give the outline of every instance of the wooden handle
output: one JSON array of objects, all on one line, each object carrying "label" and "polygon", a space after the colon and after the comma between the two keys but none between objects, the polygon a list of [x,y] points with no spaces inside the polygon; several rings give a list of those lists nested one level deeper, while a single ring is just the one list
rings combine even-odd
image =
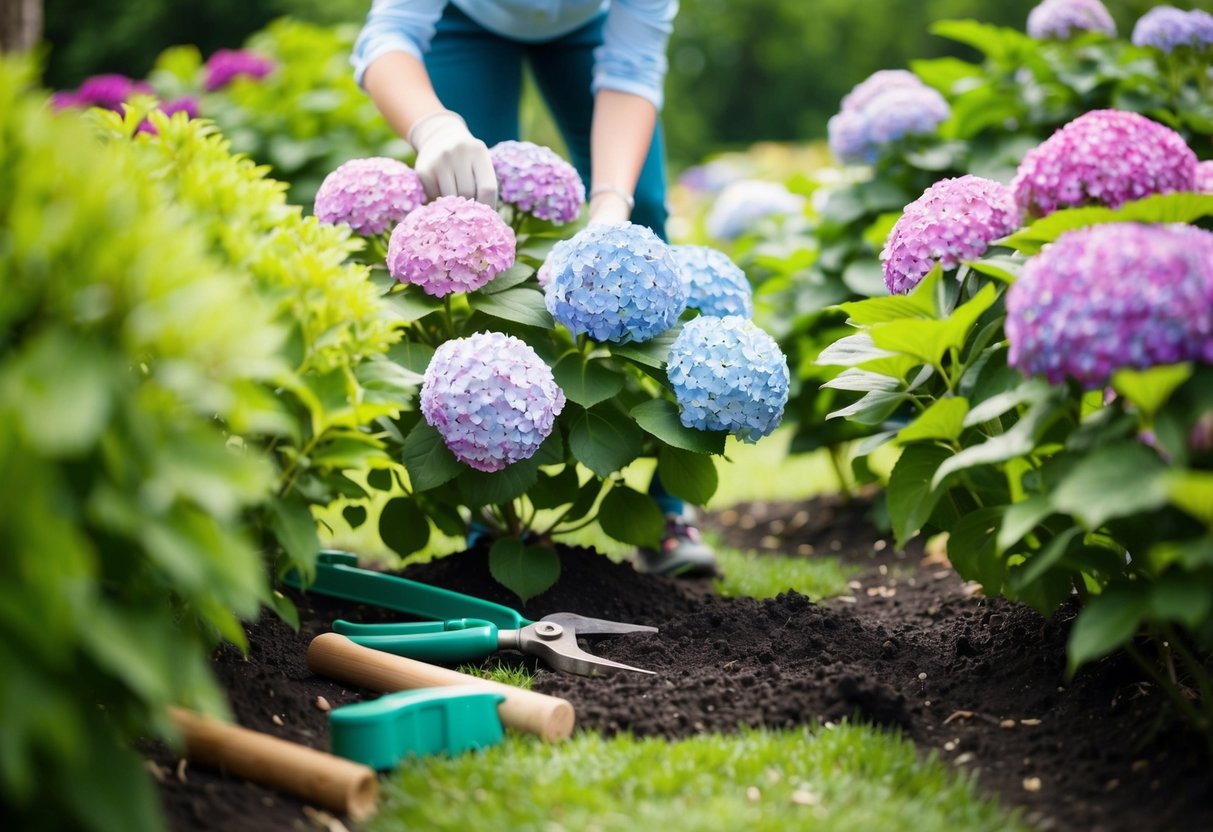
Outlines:
[{"label": "wooden handle", "polygon": [[211,719],[181,708],[170,708],[169,716],[184,735],[187,758],[262,785],[295,795],[319,806],[348,815],[356,821],[364,820],[374,814],[378,791],[378,778],[371,768],[334,755],[263,733]]},{"label": "wooden handle", "polygon": [[430,687],[474,684],[503,694],[506,698],[497,708],[503,724],[514,729],[538,735],[546,741],[553,742],[565,739],[572,733],[575,720],[574,708],[567,700],[499,683],[362,646],[337,633],[323,633],[310,642],[307,657],[309,667],[314,673],[371,689],[382,693]]}]

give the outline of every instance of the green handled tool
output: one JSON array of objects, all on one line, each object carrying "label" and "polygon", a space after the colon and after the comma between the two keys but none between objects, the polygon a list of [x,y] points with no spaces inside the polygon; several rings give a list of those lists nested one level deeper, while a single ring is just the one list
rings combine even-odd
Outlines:
[{"label": "green handled tool", "polygon": [[334,629],[359,644],[414,659],[454,663],[481,659],[498,650],[511,649],[538,656],[554,669],[579,675],[594,676],[618,670],[646,673],[650,671],[595,656],[579,647],[577,638],[658,631],[655,627],[590,618],[570,613],[555,613],[531,622],[509,607],[390,574],[358,568],[356,557],[348,552],[321,552],[315,582],[306,588],[295,572],[285,577],[285,582],[300,589],[382,607],[435,621],[379,624],[359,624],[340,620],[334,623]]}]

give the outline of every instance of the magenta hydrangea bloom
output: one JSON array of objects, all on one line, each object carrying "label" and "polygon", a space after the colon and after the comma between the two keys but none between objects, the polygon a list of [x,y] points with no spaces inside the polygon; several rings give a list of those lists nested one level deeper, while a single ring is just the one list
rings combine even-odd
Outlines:
[{"label": "magenta hydrangea bloom", "polygon": [[240,50],[220,49],[211,55],[206,62],[204,88],[208,92],[212,92],[228,85],[238,77],[260,79],[272,72],[275,66],[271,60],[248,50]]},{"label": "magenta hydrangea bloom", "polygon": [[1025,155],[1011,184],[1017,202],[1026,215],[1044,216],[1058,209],[1093,204],[1114,208],[1150,194],[1192,190],[1197,157],[1176,131],[1137,113],[1112,110],[1096,110],[1079,116],[1055,132],[1052,136]]},{"label": "magenta hydrangea bloom", "polygon": [[1199,162],[1196,167],[1194,186],[1194,190],[1199,193],[1206,194],[1213,194],[1213,160]]},{"label": "magenta hydrangea bloom", "polygon": [[424,374],[420,395],[420,410],[427,423],[436,429],[457,460],[485,473],[499,471],[512,463],[532,457],[553,429],[555,419],[565,405],[565,397],[549,368],[528,344],[513,336],[489,331],[445,342],[437,348]]},{"label": "magenta hydrangea bloom", "polygon": [[1066,40],[1083,32],[1095,32],[1114,37],[1117,32],[1116,24],[1104,4],[1098,0],[1044,0],[1030,11],[1027,19],[1026,30],[1030,37],[1040,40]]},{"label": "magenta hydrangea bloom", "polygon": [[1020,214],[1010,189],[1002,183],[972,175],[962,177],[942,180],[931,186],[916,200],[908,205],[892,230],[880,255],[886,286],[892,294],[908,294],[937,263],[948,269],[954,269],[963,261],[983,256],[992,241],[1011,233],[1020,226]]},{"label": "magenta hydrangea bloom", "polygon": [[364,236],[380,234],[393,227],[426,201],[426,195],[419,174],[405,163],[384,156],[348,160],[326,176],[317,192],[314,203],[314,213],[320,221],[330,224],[346,223],[357,233]]},{"label": "magenta hydrangea bloom", "polygon": [[439,198],[412,211],[396,227],[390,236],[387,263],[389,271],[398,281],[417,285],[432,296],[443,297],[454,292],[471,292],[484,286],[500,272],[511,267],[515,259],[516,238],[513,231],[492,208],[476,201],[453,195]]},{"label": "magenta hydrangea bloom", "polygon": [[1053,384],[1071,377],[1088,390],[1105,386],[1116,369],[1141,369],[1191,360],[1213,363],[1213,233],[1186,224],[1152,225],[1133,223],[1110,223],[1067,232],[1026,263],[1021,277],[1008,289],[1006,331],[1010,346],[1008,362],[1027,375],[1043,375]]},{"label": "magenta hydrangea bloom", "polygon": [[585,201],[585,189],[582,180],[574,167],[549,148],[525,141],[503,141],[491,148],[490,154],[499,185],[499,197],[501,201],[537,218],[560,225],[576,219]]},{"label": "magenta hydrangea bloom", "polygon": [[95,106],[121,113],[123,109],[122,105],[132,96],[138,94],[153,94],[152,87],[145,82],[134,80],[124,75],[112,73],[93,76],[86,79],[75,92],[57,93],[53,101],[54,106],[61,108],[72,106],[81,107]]},{"label": "magenta hydrangea bloom", "polygon": [[1167,54],[1178,48],[1208,46],[1213,33],[1209,29],[1209,13],[1201,11],[1188,12],[1172,6],[1157,6],[1147,11],[1135,24],[1131,37],[1132,43],[1138,46],[1156,48]]}]

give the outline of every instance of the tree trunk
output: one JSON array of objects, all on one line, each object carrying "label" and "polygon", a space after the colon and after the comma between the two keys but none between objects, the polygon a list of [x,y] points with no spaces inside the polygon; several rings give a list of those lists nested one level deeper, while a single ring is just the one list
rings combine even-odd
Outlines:
[{"label": "tree trunk", "polygon": [[38,44],[42,36],[43,10],[42,0],[0,0],[0,53],[9,52],[27,52]]}]

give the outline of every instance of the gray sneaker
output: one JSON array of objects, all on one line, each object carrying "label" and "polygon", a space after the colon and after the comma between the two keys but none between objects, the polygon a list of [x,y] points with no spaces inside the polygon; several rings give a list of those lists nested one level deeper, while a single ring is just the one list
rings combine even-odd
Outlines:
[{"label": "gray sneaker", "polygon": [[717,564],[714,550],[702,540],[698,529],[693,524],[694,516],[690,508],[685,508],[681,514],[666,514],[666,527],[660,550],[639,549],[637,553],[636,568],[645,573],[682,577],[695,577],[717,574]]}]

